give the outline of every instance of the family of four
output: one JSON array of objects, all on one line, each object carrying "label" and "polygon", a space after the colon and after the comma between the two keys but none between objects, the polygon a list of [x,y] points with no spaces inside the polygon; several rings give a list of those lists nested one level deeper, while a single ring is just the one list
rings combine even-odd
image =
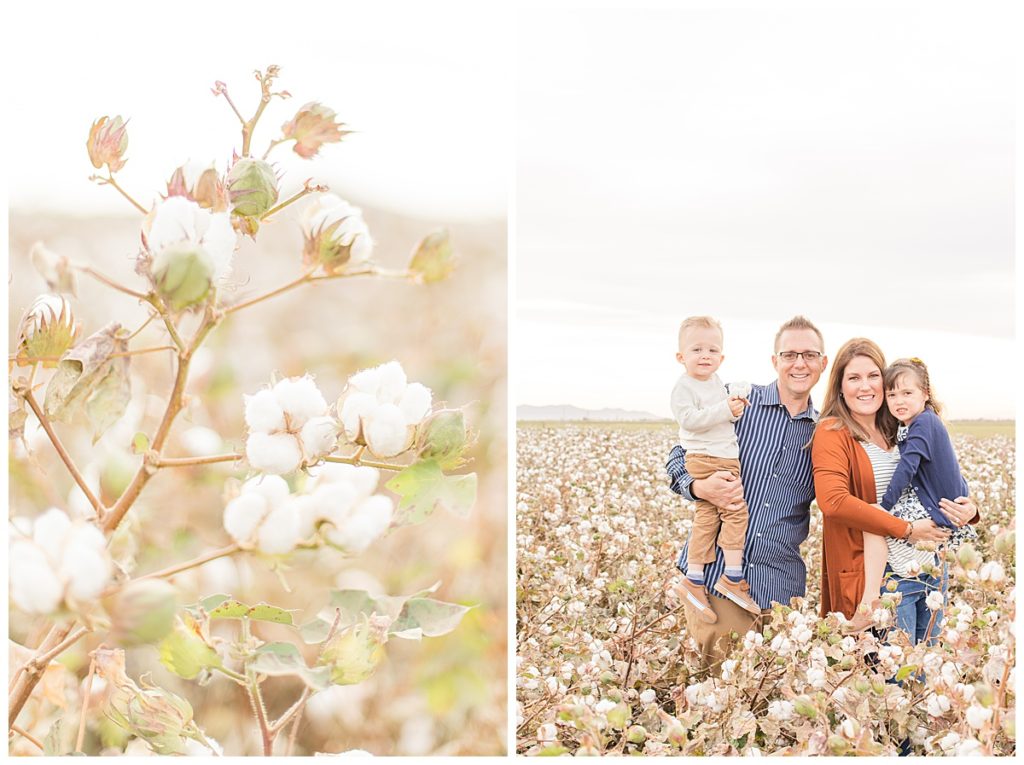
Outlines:
[{"label": "family of four", "polygon": [[844,631],[851,633],[870,628],[884,582],[893,578],[901,595],[895,623],[916,643],[936,633],[939,622],[924,603],[929,592],[945,592],[944,577],[935,577],[936,553],[917,549],[917,543],[927,541],[954,546],[971,537],[979,514],[970,500],[923,361],[905,358],[887,366],[880,348],[870,340],[856,337],[842,346],[832,364],[820,415],[809,394],[829,365],[821,331],[800,315],[783,324],[775,336],[772,363],[778,377],[767,385],[723,384],[716,373],[723,360],[723,328],[711,317],[690,317],[680,326],[677,359],[685,370],[672,392],[672,411],[680,427],[680,445],[672,449],[667,465],[673,490],[696,503],[692,530],[676,564],[686,577],[676,591],[683,603],[689,632],[697,641],[709,667],[723,658],[727,645],[719,639],[732,633],[745,634],[772,605],[805,595],[807,571],[799,547],[808,535],[811,501],[816,498],[823,517],[820,615],[838,611],[845,616]]}]

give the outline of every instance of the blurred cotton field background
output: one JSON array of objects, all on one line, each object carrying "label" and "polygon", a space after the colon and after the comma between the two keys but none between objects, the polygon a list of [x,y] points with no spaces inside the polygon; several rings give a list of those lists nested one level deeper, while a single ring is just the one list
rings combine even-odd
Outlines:
[{"label": "blurred cotton field background", "polygon": [[[238,122],[208,91],[216,78],[226,80],[246,110],[254,100],[253,68],[281,64],[281,83],[295,97],[269,106],[254,144],[262,148],[305,101],[326,102],[355,133],[300,170],[290,148],[277,149],[284,201],[310,176],[360,208],[375,244],[373,259],[384,269],[403,269],[418,241],[428,232],[447,227],[458,259],[450,279],[420,286],[401,280],[350,278],[305,285],[225,319],[192,362],[186,408],[175,423],[164,455],[197,456],[246,451],[243,394],[254,394],[276,377],[312,375],[328,402],[334,404],[351,374],[396,359],[410,379],[432,389],[434,403],[462,408],[477,439],[467,454],[479,479],[477,501],[467,519],[438,511],[423,525],[398,529],[352,559],[328,548],[296,553],[279,575],[252,554],[224,557],[174,577],[182,605],[221,591],[248,603],[265,601],[298,611],[298,623],[317,615],[331,589],[359,589],[378,594],[412,594],[440,582],[436,598],[473,607],[450,634],[422,641],[389,640],[386,659],[369,681],[330,688],[311,697],[298,730],[295,754],[362,749],[378,755],[501,754],[506,748],[507,692],[506,344],[507,286],[503,159],[494,147],[504,141],[500,109],[481,109],[503,77],[502,44],[486,40],[495,23],[452,5],[408,17],[418,33],[457,37],[476,25],[463,50],[477,61],[470,75],[454,51],[428,57],[429,39],[412,40],[385,14],[354,5],[345,28],[356,38],[344,53],[328,46],[327,30],[344,24],[344,13],[314,5],[308,18],[285,18],[199,64],[160,63],[148,68],[150,90],[111,86],[122,71],[127,82],[138,75],[123,54],[72,41],[66,54],[92,60],[98,104],[85,104],[66,75],[42,69],[35,83],[18,85],[19,104],[64,114],[60,128],[13,177],[10,189],[8,344],[13,356],[20,316],[47,286],[30,263],[33,246],[94,266],[124,284],[149,289],[134,271],[141,218],[113,189],[92,185],[85,143],[91,121],[105,113],[130,118],[128,164],[118,179],[148,207],[181,163],[225,169],[224,147],[237,142]],[[147,486],[125,521],[134,536],[136,574],[159,570],[230,542],[222,523],[227,480],[247,476],[236,464],[224,463],[161,471]],[[129,447],[136,431],[153,433],[174,376],[169,353],[152,353],[131,358],[132,399],[125,416],[93,444],[87,428],[56,426],[67,448],[105,505],[118,497],[142,461]],[[260,753],[259,735],[243,693],[220,678],[202,689],[166,671],[152,645],[127,650],[129,675],[152,672],[154,682],[189,699],[204,730],[230,753]],[[261,294],[301,276],[303,240],[299,220],[316,195],[288,207],[261,228],[257,244],[243,237],[222,295],[228,300]],[[22,441],[10,441],[10,515],[37,516],[52,506],[79,513],[89,507],[31,416]],[[58,719],[76,729],[89,654],[98,641],[86,637],[51,666],[20,717],[21,726],[43,737]],[[113,319],[133,330],[148,316],[138,301],[83,276],[72,304],[84,338]],[[264,688],[271,715],[280,714],[301,691],[301,681],[270,678]],[[37,645],[45,621],[12,610],[9,635],[19,645]],[[140,347],[166,344],[166,333],[154,321],[136,341]],[[162,41],[125,35],[125,45],[140,55]],[[427,80],[445,108],[426,118]],[[229,28],[232,18],[225,9],[206,9],[214,26]],[[182,18],[153,33],[180,41]],[[262,638],[286,640],[281,627],[262,624]],[[39,753],[20,737],[11,753]],[[12,647],[11,668],[25,661],[20,648]],[[206,146],[207,134],[217,134],[218,153]],[[333,71],[348,72],[348,89],[343,86]],[[90,721],[102,715],[93,703]]]}]

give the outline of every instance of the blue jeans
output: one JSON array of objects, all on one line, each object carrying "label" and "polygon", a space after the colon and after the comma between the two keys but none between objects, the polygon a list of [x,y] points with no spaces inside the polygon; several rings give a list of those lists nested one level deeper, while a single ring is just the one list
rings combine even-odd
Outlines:
[{"label": "blue jeans", "polygon": [[[926,639],[933,642],[939,631],[943,615],[941,607],[936,613],[932,621],[933,612],[927,607],[926,598],[931,592],[941,591],[944,603],[948,586],[948,571],[944,566],[941,581],[933,576],[923,574],[914,578],[901,578],[894,574],[887,564],[885,574],[892,574],[891,578],[897,582],[897,592],[902,593],[902,599],[896,609],[896,617],[897,627],[907,633],[912,643],[916,644]],[[932,626],[930,633],[926,635],[930,622]]]}]

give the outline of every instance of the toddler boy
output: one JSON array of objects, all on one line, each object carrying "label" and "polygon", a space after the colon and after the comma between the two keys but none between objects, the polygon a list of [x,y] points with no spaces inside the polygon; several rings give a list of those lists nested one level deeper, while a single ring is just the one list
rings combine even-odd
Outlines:
[{"label": "toddler boy", "polygon": [[[728,471],[739,477],[740,470],[738,445],[733,424],[741,416],[748,402],[749,384],[733,383],[728,391],[716,373],[723,360],[723,334],[719,322],[710,317],[698,316],[685,319],[680,326],[677,360],[686,369],[671,393],[671,410],[680,427],[680,443],[685,452],[685,468],[694,479],[705,478],[718,471]],[[698,499],[688,549],[686,576],[678,591],[706,623],[718,621],[705,592],[704,565],[716,561],[716,545],[721,547],[725,563],[724,573],[714,585],[715,590],[751,613],[760,614],[760,609],[751,597],[743,572],[743,550],[748,521],[747,505],[743,503],[737,509],[719,508],[710,502]]]}]

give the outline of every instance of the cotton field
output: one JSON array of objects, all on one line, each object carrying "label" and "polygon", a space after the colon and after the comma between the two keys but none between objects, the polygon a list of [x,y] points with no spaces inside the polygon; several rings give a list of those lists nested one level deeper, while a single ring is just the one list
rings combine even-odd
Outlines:
[{"label": "cotton field", "polygon": [[843,637],[836,617],[818,618],[821,516],[813,505],[809,536],[802,548],[809,572],[806,598],[776,608],[763,633],[748,632],[714,678],[700,675],[696,646],[688,639],[680,605],[671,588],[682,576],[673,565],[690,528],[693,506],[671,492],[663,465],[675,437],[672,426],[605,425],[521,426],[517,445],[517,752],[524,754],[656,755],[857,754],[894,755],[902,750],[922,755],[1012,754],[1015,750],[1014,629],[1015,601],[1014,530],[1015,452],[1011,436],[955,436],[955,445],[981,517],[975,555],[963,554],[949,561],[950,587],[938,644],[911,646],[902,632],[891,631],[884,642],[870,634]]}]

